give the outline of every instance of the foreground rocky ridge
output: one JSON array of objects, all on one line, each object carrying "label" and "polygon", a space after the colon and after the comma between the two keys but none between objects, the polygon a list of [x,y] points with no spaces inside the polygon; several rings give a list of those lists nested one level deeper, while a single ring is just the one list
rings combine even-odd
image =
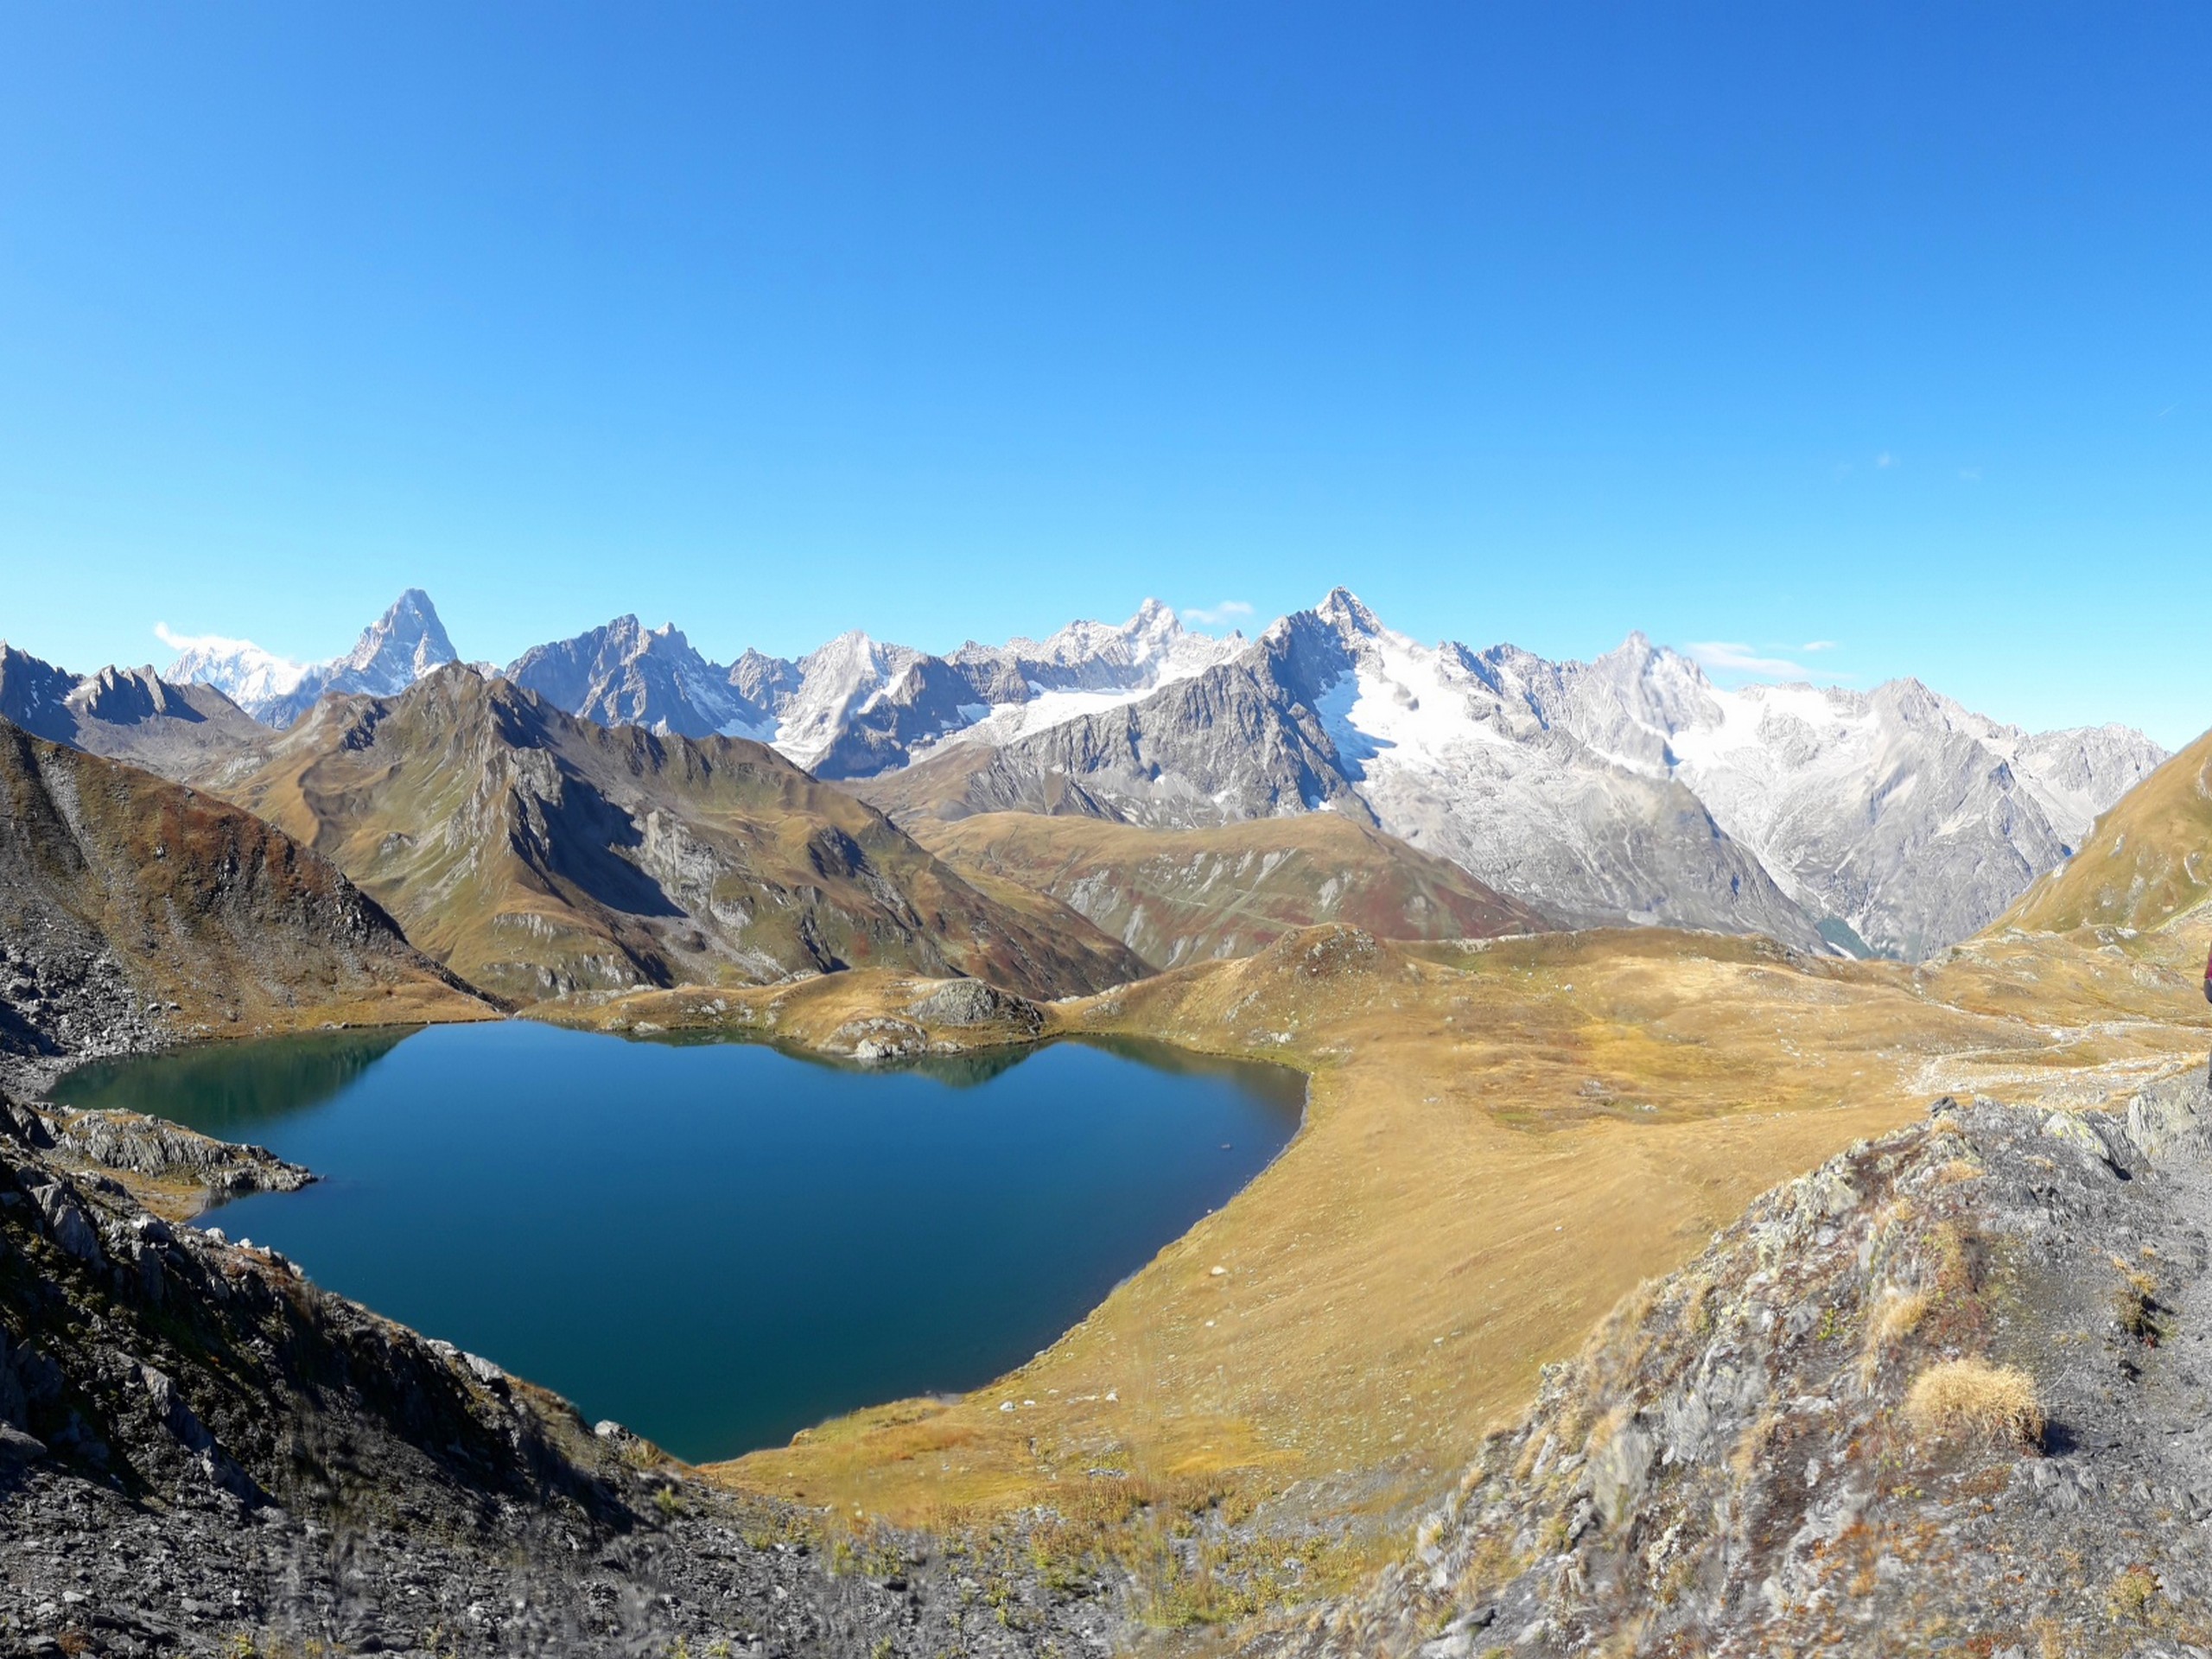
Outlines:
[{"label": "foreground rocky ridge", "polygon": [[588,1428],[563,1401],[316,1288],[282,1256],[147,1213],[112,1179],[60,1164],[37,1116],[0,1099],[0,1638],[20,1653],[131,1655],[285,1651],[665,1655],[677,1642],[784,1654],[1105,1653],[1117,1624],[1099,1584],[1046,1590],[985,1554],[938,1559],[922,1541],[884,1533],[839,1534],[817,1514],[736,1498],[705,1485],[612,1423]]},{"label": "foreground rocky ridge", "polygon": [[1939,1102],[1925,1123],[1849,1152],[1759,1201],[1694,1264],[1630,1298],[1574,1362],[1551,1366],[1531,1414],[1491,1440],[1452,1498],[1422,1528],[1416,1556],[1357,1597],[1277,1624],[1246,1649],[1263,1656],[1598,1651],[1656,1656],[1761,1655],[1820,1649],[2125,1655],[2212,1649],[2212,1097],[2195,1071],[2143,1090],[2122,1118]]}]

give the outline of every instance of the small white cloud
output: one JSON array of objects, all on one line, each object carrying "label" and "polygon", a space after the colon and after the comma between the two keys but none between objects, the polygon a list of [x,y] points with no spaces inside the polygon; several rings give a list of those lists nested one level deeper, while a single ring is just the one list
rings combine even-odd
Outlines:
[{"label": "small white cloud", "polygon": [[1982,469],[1978,467],[1961,468],[1959,475],[1963,481],[1978,482],[1982,479]]},{"label": "small white cloud", "polygon": [[1884,451],[1876,456],[1873,464],[1879,469],[1890,469],[1896,464],[1894,456],[1891,452]]},{"label": "small white cloud", "polygon": [[248,643],[217,635],[190,636],[180,634],[170,629],[165,622],[157,622],[152,631],[163,645],[181,652],[207,648],[220,649],[232,648]]},{"label": "small white cloud", "polygon": [[1707,670],[1773,677],[1805,677],[1808,671],[1801,664],[1787,659],[1761,656],[1754,647],[1741,643],[1724,642],[1704,642],[1689,644],[1687,651],[1693,658]]},{"label": "small white cloud", "polygon": [[1823,639],[1806,643],[1798,647],[1801,653],[1810,653],[1834,650],[1838,648],[1839,642]]},{"label": "small white cloud", "polygon": [[1249,602],[1236,600],[1225,600],[1212,607],[1191,607],[1182,608],[1179,613],[1182,620],[1202,626],[1218,626],[1239,618],[1250,617],[1255,608]]}]

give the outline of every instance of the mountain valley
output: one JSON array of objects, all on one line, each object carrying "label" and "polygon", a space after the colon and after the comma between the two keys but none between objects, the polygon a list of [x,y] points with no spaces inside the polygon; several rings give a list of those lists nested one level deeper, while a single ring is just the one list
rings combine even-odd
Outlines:
[{"label": "mountain valley", "polygon": [[[145,671],[71,677],[15,651],[0,661],[6,738],[0,1031],[19,1091],[77,1058],[208,1036],[524,1015],[647,1041],[768,1040],[844,1068],[974,1067],[1057,1039],[1144,1043],[1294,1067],[1308,1083],[1304,1125],[1276,1159],[1033,1359],[982,1389],[886,1402],[701,1471],[513,1378],[315,1291],[279,1257],[132,1211],[175,1198],[130,1160],[196,1172],[249,1154],[145,1149],[155,1128],[9,1109],[0,1301],[0,1502],[26,1565],[0,1586],[0,1629],[120,1654],[237,1634],[425,1649],[442,1637],[380,1611],[411,1582],[460,1619],[510,1570],[520,1600],[456,1645],[761,1637],[791,1653],[1480,1654],[1531,1632],[1655,1655],[1759,1650],[1888,1622],[1924,1637],[2128,1649],[2115,1632],[2191,1642],[2190,1563],[2132,1534],[2126,1491],[2189,1526],[2212,1505],[2167,1430],[2188,1414],[2187,1332],[2202,1294],[2200,1105],[2205,763],[2115,728],[2029,735],[1903,681],[1869,691],[1713,684],[1693,662],[1637,639],[1588,664],[1413,643],[1341,591],[1243,641],[1184,634],[1168,613],[936,658],[850,637],[805,658],[709,664],[677,632],[621,622],[493,673],[435,656],[426,598],[344,671],[384,679],[293,709]],[[168,1612],[106,1573],[86,1580],[134,1623],[88,1623],[36,1547],[88,1514],[129,1535],[193,1606]],[[2056,1435],[1912,1428],[1923,1374],[1965,1363],[2022,1373]],[[2075,1595],[2038,1567],[1994,1588],[1976,1559],[1917,1543],[1967,1514],[1990,1561],[2078,1547],[2095,1583]],[[1853,1516],[1900,1565],[1851,1588],[1800,1535],[1855,1540]],[[2140,1240],[2144,1326],[2113,1338],[2094,1319],[2133,1281],[2106,1258]],[[207,1356],[283,1326],[280,1363],[227,1370]],[[1879,1336],[1891,1300],[1925,1293],[1921,1325]],[[2031,1304],[2041,1350],[2005,1323]],[[555,1566],[589,1559],[584,1595]]]}]

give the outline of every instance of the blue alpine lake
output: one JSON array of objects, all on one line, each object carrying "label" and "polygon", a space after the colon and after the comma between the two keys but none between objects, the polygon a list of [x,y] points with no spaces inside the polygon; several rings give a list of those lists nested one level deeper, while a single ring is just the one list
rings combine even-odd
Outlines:
[{"label": "blue alpine lake", "polygon": [[317,1282],[569,1396],[589,1418],[613,1417],[695,1462],[775,1444],[829,1415],[894,1397],[976,1388],[1046,1346],[1162,1247],[1250,1180],[1297,1129],[1304,1080],[1283,1069],[1214,1061],[1162,1046],[1063,1042],[891,1071],[842,1069],[754,1044],[646,1042],[512,1020],[395,1033],[349,1032],[204,1046],[79,1068],[53,1090],[66,1103],[141,1109],[225,1139],[258,1142],[324,1178],[302,1192],[246,1197],[203,1221],[292,1256]]}]

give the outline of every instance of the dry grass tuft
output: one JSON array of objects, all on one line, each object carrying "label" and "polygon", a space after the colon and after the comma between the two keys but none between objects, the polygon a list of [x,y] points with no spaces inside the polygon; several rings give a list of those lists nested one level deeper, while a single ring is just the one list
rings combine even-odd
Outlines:
[{"label": "dry grass tuft", "polygon": [[1871,1311],[1861,1364],[1861,1380],[1870,1382],[1878,1371],[1883,1359],[1920,1328],[1935,1300],[1933,1294],[1925,1289],[1892,1287],[1886,1290]]},{"label": "dry grass tuft", "polygon": [[2149,1567],[2139,1563],[2128,1566],[2116,1577],[2107,1595],[2107,1612],[2113,1620],[2141,1620],[2158,1592],[2158,1579]]},{"label": "dry grass tuft", "polygon": [[1969,1358],[1942,1362],[1922,1372],[1912,1385],[1904,1406],[1907,1418],[1921,1433],[1936,1436],[1974,1436],[2033,1446],[2040,1444],[2045,1422],[2033,1377],[2024,1371]]}]

